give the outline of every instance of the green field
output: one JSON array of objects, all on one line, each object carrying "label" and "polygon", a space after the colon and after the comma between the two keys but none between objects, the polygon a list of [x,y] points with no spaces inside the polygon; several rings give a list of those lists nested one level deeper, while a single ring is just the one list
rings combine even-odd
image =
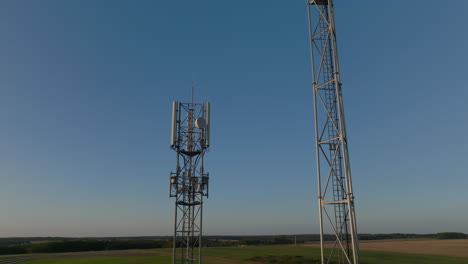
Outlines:
[{"label": "green field", "polygon": [[162,257],[158,256],[146,257],[132,256],[134,257],[106,257],[84,258],[57,259],[49,259],[33,260],[24,263],[26,264],[171,264],[171,257]]},{"label": "green field", "polygon": [[[259,246],[257,247],[208,248],[204,249],[204,264],[228,264],[256,263],[261,264],[265,263],[290,264],[307,264],[314,263],[319,257],[319,248],[286,246]],[[468,258],[462,258],[441,256],[383,252],[367,251],[361,251],[361,264],[368,264],[448,264],[468,264]],[[30,264],[141,264],[169,264],[172,258],[168,256],[154,256],[146,257],[105,257],[83,258],[57,259],[44,259],[28,261],[23,263]],[[154,251],[167,253],[171,250],[154,250]],[[265,258],[265,256],[277,256],[275,257]],[[277,262],[270,262],[272,259]],[[253,260],[257,257],[257,261]]]},{"label": "green field", "polygon": [[[273,255],[274,256],[282,255],[301,256],[305,259],[310,258],[320,258],[319,248],[285,246],[268,246],[266,247],[255,247],[233,248],[210,248],[205,250],[206,256],[214,256],[239,260],[245,260],[257,256]],[[447,264],[468,264],[468,258],[461,258],[441,256],[397,253],[368,251],[361,251],[361,263],[364,264],[415,264],[438,264],[442,263]]]}]

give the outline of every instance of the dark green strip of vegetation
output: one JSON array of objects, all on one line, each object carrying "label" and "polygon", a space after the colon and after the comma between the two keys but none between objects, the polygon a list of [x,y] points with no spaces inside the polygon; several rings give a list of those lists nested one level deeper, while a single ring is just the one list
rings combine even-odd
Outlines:
[{"label": "dark green strip of vegetation", "polygon": [[26,244],[10,246],[0,246],[0,255],[2,255],[36,253],[53,253],[72,252],[95,251],[116,250],[139,249],[147,249],[168,247],[172,247],[172,243],[170,241],[152,240],[110,240],[106,241],[96,240],[73,240],[71,241],[45,242],[44,243]]},{"label": "dark green strip of vegetation", "polygon": [[[124,239],[120,238],[108,239],[77,239],[65,238],[61,241],[57,238],[0,238],[0,255],[5,255],[35,253],[54,253],[71,252],[94,251],[159,248],[172,248],[173,244],[172,239],[168,237],[161,237],[158,239],[148,239],[138,238]],[[229,247],[247,245],[268,245],[291,244],[295,243],[300,244],[311,242],[319,241],[319,235],[304,235],[288,236],[283,235],[279,236],[207,236],[204,240],[203,245],[207,247]],[[359,234],[359,240],[366,240],[399,239],[421,238],[444,239],[464,239],[468,238],[466,234],[454,232],[443,232],[445,233],[429,234]],[[331,235],[325,235],[324,240],[332,241],[335,237]]]},{"label": "dark green strip of vegetation", "polygon": [[437,239],[464,239],[468,238],[468,235],[464,234],[465,233],[451,232],[446,232],[442,233],[436,233]]}]

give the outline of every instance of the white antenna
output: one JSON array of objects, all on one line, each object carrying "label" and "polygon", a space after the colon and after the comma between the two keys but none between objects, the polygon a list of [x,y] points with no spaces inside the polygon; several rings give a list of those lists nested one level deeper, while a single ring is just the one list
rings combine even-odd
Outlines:
[{"label": "white antenna", "polygon": [[176,142],[177,128],[177,122],[178,106],[178,102],[176,101],[175,100],[172,104],[172,117],[171,142],[171,147],[174,147]]},{"label": "white antenna", "polygon": [[205,141],[206,147],[209,147],[210,145],[210,102],[206,102],[205,105],[205,138],[206,136]]}]

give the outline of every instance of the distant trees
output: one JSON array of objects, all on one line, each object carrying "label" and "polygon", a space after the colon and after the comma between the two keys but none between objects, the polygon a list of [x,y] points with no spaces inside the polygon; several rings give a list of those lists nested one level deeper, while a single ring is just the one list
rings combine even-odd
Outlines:
[{"label": "distant trees", "polygon": [[1,246],[0,249],[0,255],[5,255],[22,254],[26,254],[27,252],[25,247],[23,246],[17,245],[19,246]]},{"label": "distant trees", "polygon": [[293,240],[284,235],[283,235],[272,237],[268,236],[263,238],[264,239],[259,238],[255,239],[243,239],[238,242],[239,245],[249,245],[247,246],[256,245],[272,245],[285,244],[289,244],[293,243]]},{"label": "distant trees", "polygon": [[267,242],[268,240],[251,239],[243,239],[238,242],[240,246],[241,245],[246,245],[250,246],[255,245],[263,245],[272,244]]},{"label": "distant trees", "polygon": [[73,252],[94,251],[115,250],[138,249],[144,249],[168,247],[172,247],[172,244],[167,243],[165,240],[119,240],[79,240],[59,241],[39,243],[3,246],[0,246],[0,255],[33,253],[52,253]]},{"label": "distant trees", "polygon": [[436,235],[437,239],[464,239],[468,238],[466,234],[457,232],[443,232],[441,233],[437,233]]},{"label": "distant trees", "polygon": [[436,234],[411,234],[395,233],[392,233],[388,234],[359,234],[358,237],[361,240],[374,240],[393,239],[406,239],[427,238],[436,238]]},{"label": "distant trees", "polygon": [[273,244],[290,244],[294,242],[286,237],[287,236],[282,235],[281,236],[277,236],[273,238],[272,243]]},{"label": "distant trees", "polygon": [[70,252],[93,251],[100,251],[105,249],[107,245],[106,241],[88,240],[77,240],[73,241],[49,242],[44,243],[30,244],[27,248],[28,253],[51,253]]}]

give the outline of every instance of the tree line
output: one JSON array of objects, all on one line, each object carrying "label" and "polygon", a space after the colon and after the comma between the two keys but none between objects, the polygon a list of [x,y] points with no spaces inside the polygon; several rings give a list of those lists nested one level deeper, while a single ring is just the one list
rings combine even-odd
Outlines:
[{"label": "tree line", "polygon": [[[133,238],[123,239],[80,239],[64,238],[64,240],[59,240],[59,238],[53,238],[44,242],[45,239],[31,238],[0,238],[0,255],[39,253],[54,253],[71,252],[94,251],[116,250],[137,249],[168,248],[173,248],[173,239],[165,236],[158,239]],[[313,235],[291,235],[269,236],[210,236],[204,237],[203,247],[221,247],[244,246],[267,245],[290,244],[300,244],[319,241],[321,236],[315,234]],[[468,235],[456,232],[444,232],[433,234],[403,234],[399,233],[387,234],[358,234],[360,240],[404,239],[426,238],[439,239],[467,239]],[[333,241],[336,236],[328,234],[323,237],[327,241]]]},{"label": "tree line", "polygon": [[168,247],[172,247],[172,241],[158,240],[71,240],[69,241],[60,241],[36,243],[26,243],[15,245],[0,246],[0,255],[20,254],[37,253],[55,253],[72,252],[95,251],[116,250],[139,249],[147,249]]}]

